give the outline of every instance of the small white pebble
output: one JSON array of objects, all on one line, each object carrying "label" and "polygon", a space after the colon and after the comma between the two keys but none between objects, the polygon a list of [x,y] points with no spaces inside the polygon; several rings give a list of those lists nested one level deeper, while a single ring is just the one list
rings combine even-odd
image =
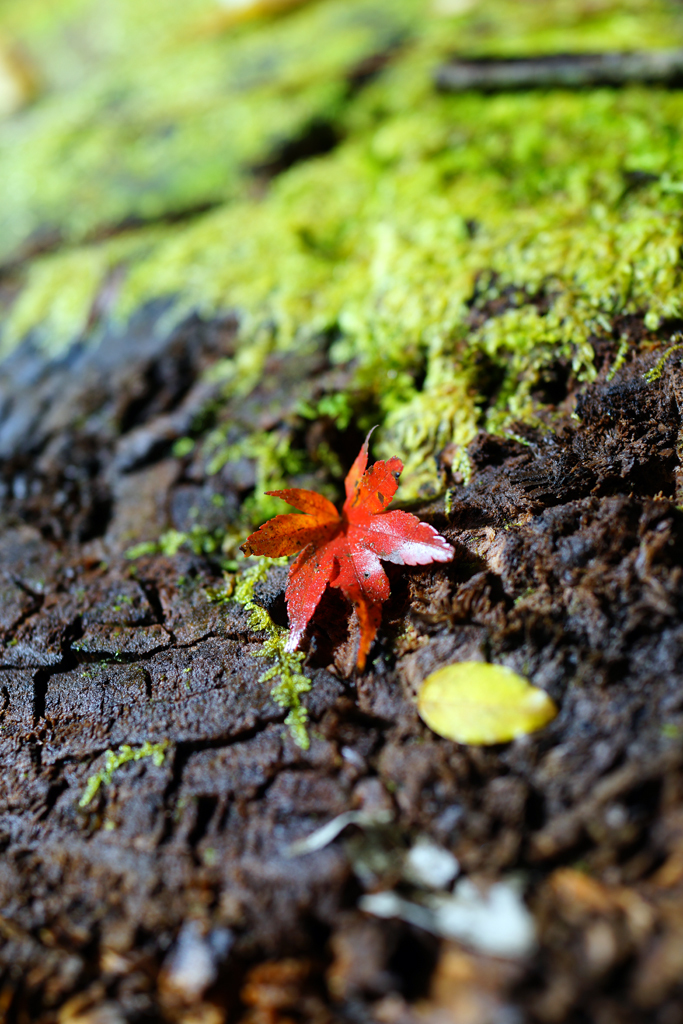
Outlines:
[{"label": "small white pebble", "polygon": [[496,883],[483,893],[467,877],[458,882],[453,894],[434,894],[423,897],[420,903],[408,901],[392,890],[362,896],[358,905],[360,909],[375,916],[385,918],[398,918],[438,936],[458,941],[472,949],[487,955],[516,960],[528,956],[536,947],[536,932],[534,919],[528,910],[514,880]]},{"label": "small white pebble", "polygon": [[621,829],[628,823],[628,811],[622,804],[614,804],[608,808],[605,814],[605,822],[609,828],[615,829]]},{"label": "small white pebble", "polygon": [[431,897],[430,905],[435,914],[437,930],[442,936],[458,940],[483,953],[490,955],[513,959],[521,958],[532,952],[536,944],[535,923],[515,885],[509,882],[501,882],[491,885],[487,892],[483,893],[468,879],[461,879],[452,895]]},{"label": "small white pebble", "polygon": [[408,852],[404,868],[404,876],[406,880],[424,888],[439,890],[446,889],[458,874],[459,870],[459,863],[453,854],[425,837],[418,840]]},{"label": "small white pebble", "polygon": [[344,746],[341,750],[342,758],[349,763],[362,770],[366,769],[366,763],[364,758],[356,751],[352,747]]}]

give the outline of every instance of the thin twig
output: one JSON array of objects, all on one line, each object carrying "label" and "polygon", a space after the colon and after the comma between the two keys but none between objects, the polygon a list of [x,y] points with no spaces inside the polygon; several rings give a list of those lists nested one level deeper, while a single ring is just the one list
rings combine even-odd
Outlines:
[{"label": "thin twig", "polygon": [[496,91],[547,88],[579,88],[604,85],[618,86],[630,83],[644,83],[683,87],[683,49],[670,49],[661,51],[558,54],[527,58],[476,58],[472,59],[454,58],[437,69],[435,79],[437,87],[444,91]]}]

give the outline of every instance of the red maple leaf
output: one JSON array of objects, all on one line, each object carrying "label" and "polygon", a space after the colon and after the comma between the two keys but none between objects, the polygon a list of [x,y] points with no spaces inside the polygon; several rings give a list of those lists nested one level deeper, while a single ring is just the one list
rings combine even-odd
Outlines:
[{"label": "red maple leaf", "polygon": [[315,492],[298,488],[265,492],[283,499],[303,514],[290,513],[276,516],[248,537],[242,549],[246,555],[284,556],[300,552],[290,568],[286,597],[291,631],[286,649],[295,651],[328,584],[340,589],[353,606],[361,630],[356,666],[362,671],[381,618],[381,605],[390,595],[389,581],[380,563],[380,559],[399,564],[413,565],[450,561],[455,550],[436,530],[413,515],[402,511],[384,511],[395,494],[403,464],[398,457],[376,462],[367,470],[369,433],[345,480],[346,500],[340,515],[329,500]]}]

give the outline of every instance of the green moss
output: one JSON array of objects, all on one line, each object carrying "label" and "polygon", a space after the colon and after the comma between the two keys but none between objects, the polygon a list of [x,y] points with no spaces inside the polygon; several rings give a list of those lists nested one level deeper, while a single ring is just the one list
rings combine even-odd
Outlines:
[{"label": "green moss", "polygon": [[192,453],[196,444],[193,439],[189,437],[181,437],[173,444],[173,453],[176,458],[183,458]]},{"label": "green moss", "polygon": [[254,433],[237,442],[228,444],[225,431],[231,430],[229,423],[226,428],[212,431],[204,444],[209,458],[207,470],[210,475],[217,473],[229,462],[236,462],[244,458],[253,459],[256,469],[256,484],[253,494],[243,503],[240,516],[242,529],[247,529],[253,522],[261,522],[277,514],[282,509],[279,500],[268,496],[264,491],[285,488],[294,476],[302,470],[304,461],[302,453],[292,449],[287,432]]},{"label": "green moss", "polygon": [[[0,154],[9,184],[0,205],[0,236],[10,249],[36,227],[54,224],[66,239],[80,239],[130,215],[147,218],[211,201],[217,208],[181,223],[68,249],[34,262],[3,329],[5,352],[32,329],[54,347],[91,330],[93,308],[114,274],[118,285],[106,315],[125,318],[154,298],[172,299],[174,318],[195,310],[209,317],[236,309],[241,321],[238,351],[218,366],[227,401],[251,393],[272,353],[301,351],[321,337],[332,338],[330,360],[347,372],[344,385],[300,406],[301,417],[330,416],[342,430],[364,409],[363,429],[378,421],[377,455],[400,455],[406,463],[400,496],[406,499],[440,490],[434,455],[449,442],[463,450],[478,429],[505,431],[517,420],[533,421],[542,409],[540,382],[558,359],[583,381],[595,374],[590,336],[611,333],[616,315],[638,312],[654,332],[682,314],[680,253],[683,240],[683,94],[646,87],[486,95],[438,95],[432,84],[433,70],[450,51],[506,54],[672,45],[683,38],[683,10],[664,0],[522,2],[483,0],[448,18],[416,0],[320,0],[274,22],[229,32],[189,30],[204,9],[198,1],[182,17],[164,0],[118,0],[119,24],[139,24],[146,60],[134,44],[127,56],[112,41],[100,70],[84,75],[85,88],[66,88],[0,131]],[[234,458],[254,459],[258,481],[233,533],[277,511],[263,494],[309,468],[308,456],[282,427],[241,439],[225,424],[191,440],[206,451],[212,472]],[[295,164],[257,196],[247,168],[319,118],[331,123],[344,139],[331,153]],[[401,35],[405,41],[382,74],[361,92],[348,92],[348,70]],[[157,36],[151,37],[137,8],[161,13]],[[25,190],[36,179],[47,184],[37,197]],[[337,477],[341,469],[329,451],[327,469]],[[86,17],[86,0],[69,17]],[[454,465],[467,478],[465,454]]]},{"label": "green moss", "polygon": [[99,771],[88,778],[84,792],[79,801],[79,807],[84,808],[88,806],[99,790],[101,786],[111,783],[115,771],[127,763],[140,760],[147,757],[151,757],[154,765],[158,767],[164,763],[168,740],[153,744],[146,740],[143,746],[135,749],[128,745],[121,745],[117,752],[108,749],[105,754],[104,766]]},{"label": "green moss", "polygon": [[[31,333],[34,344],[49,357],[58,357],[68,350],[74,341],[88,336],[97,341],[97,332],[104,318],[115,313],[113,299],[119,270],[150,252],[161,237],[161,231],[151,229],[122,235],[103,244],[63,250],[56,254],[36,259],[29,264],[23,275],[23,287],[0,334],[0,357],[11,352],[26,335]],[[108,288],[113,296],[107,299]]]},{"label": "green moss", "polygon": [[152,541],[142,542],[129,548],[125,553],[127,558],[133,560],[148,555],[160,553],[170,557],[176,555],[181,548],[187,546],[196,554],[214,555],[220,552],[224,546],[226,531],[222,529],[210,530],[200,524],[195,524],[187,531],[181,531],[174,529],[170,529],[161,534],[158,541]]},{"label": "green moss", "polygon": [[[651,323],[680,315],[681,198],[652,184],[630,193],[623,172],[629,168],[661,169],[683,157],[674,133],[683,105],[678,95],[635,88],[625,91],[509,97],[420,97],[419,135],[413,114],[401,113],[341,147],[334,155],[297,168],[277,182],[266,204],[231,206],[189,228],[133,269],[123,290],[130,309],[155,292],[178,295],[210,316],[229,305],[243,311],[243,348],[232,361],[233,378],[246,390],[254,384],[270,350],[295,349],[320,332],[339,331],[330,356],[337,365],[355,367],[348,393],[329,398],[344,410],[357,394],[380,413],[379,454],[405,456],[404,498],[438,487],[431,456],[449,441],[464,446],[480,426],[498,432],[516,420],[532,418],[539,405],[532,397],[545,368],[562,357],[582,380],[594,373],[590,334],[603,332],[617,313],[648,311]],[[480,393],[478,356],[492,363],[500,382],[494,396]],[[517,295],[502,315],[486,314],[486,299],[495,300],[508,291]],[[480,302],[484,324],[472,330],[472,298]],[[274,339],[259,342],[265,324],[274,325]],[[260,438],[249,443],[267,448],[276,442]],[[491,283],[481,296],[476,295],[483,277]],[[536,295],[548,297],[539,310]],[[581,144],[581,166],[574,155]]]},{"label": "green moss", "polygon": [[250,626],[253,630],[266,632],[267,636],[260,651],[253,656],[273,660],[273,665],[261,675],[260,681],[277,680],[271,691],[272,698],[280,706],[289,710],[285,720],[295,743],[304,750],[309,748],[310,742],[306,727],[308,712],[301,704],[301,695],[311,689],[311,680],[301,673],[300,668],[305,657],[303,653],[286,651],[285,646],[289,635],[288,630],[273,623],[267,611],[253,601],[255,583],[265,580],[270,566],[286,564],[287,559],[263,558],[255,565],[245,570],[235,587],[233,598],[250,612]]},{"label": "green moss", "polygon": [[669,347],[662,355],[651,369],[644,374],[644,378],[649,384],[659,379],[669,358],[675,353],[683,350],[683,343],[678,343]]},{"label": "green moss", "polygon": [[100,0],[63,6],[62,18],[47,15],[46,4],[32,4],[26,20],[9,15],[5,22],[44,65],[49,87],[30,114],[1,126],[0,158],[3,168],[3,198],[0,204],[0,260],[10,258],[34,233],[56,232],[66,241],[78,241],[134,218],[155,219],[207,204],[223,202],[245,191],[251,176],[249,169],[263,163],[285,142],[306,132],[311,124],[336,118],[348,91],[346,79],[358,62],[389,45],[409,29],[419,4],[414,0],[388,5],[376,0],[328,0],[274,21],[267,27],[222,28],[217,7],[206,0],[177,4],[164,0],[116,0],[102,17]]},{"label": "green moss", "polygon": [[223,585],[218,587],[208,587],[204,589],[204,593],[208,601],[213,604],[227,604],[233,597],[235,586],[234,579],[229,573],[225,573]]}]

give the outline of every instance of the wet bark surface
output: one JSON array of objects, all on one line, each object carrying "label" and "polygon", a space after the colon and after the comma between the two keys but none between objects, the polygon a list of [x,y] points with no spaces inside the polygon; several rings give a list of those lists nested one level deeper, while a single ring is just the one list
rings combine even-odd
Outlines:
[{"label": "wet bark surface", "polygon": [[[230,514],[255,485],[250,465],[230,465],[209,477],[198,454],[179,460],[171,446],[210,404],[214,387],[201,375],[214,358],[229,351],[234,325],[189,321],[168,339],[152,329],[156,311],[134,325],[119,345],[72,353],[63,363],[46,366],[27,343],[0,378],[0,445],[3,456],[0,744],[0,1010],[9,1021],[118,1024],[120,1021],[456,1021],[464,1023],[683,1020],[683,514],[676,508],[681,424],[681,370],[673,357],[659,377],[643,377],[664,350],[644,350],[608,380],[607,363],[595,383],[574,390],[545,429],[520,428],[513,438],[479,435],[469,448],[474,473],[469,485],[454,482],[448,514],[442,500],[418,510],[457,547],[452,565],[392,570],[392,590],[368,670],[358,676],[345,646],[344,612],[336,597],[325,598],[309,635],[310,750],[299,750],[282,721],[257,657],[263,639],[238,603],[210,601],[222,573],[210,557],[181,552],[131,561],[124,553],[132,541],[154,537],[170,525],[184,530],[198,507],[205,521]],[[500,957],[358,909],[363,894],[389,890],[419,900],[407,869],[407,852],[425,838],[456,856],[462,872],[485,892],[490,883],[515,878],[535,922],[537,947],[523,956]],[[548,691],[561,708],[543,732],[494,748],[465,747],[439,739],[416,714],[413,696],[428,672],[456,660],[491,660],[511,667]],[[274,361],[259,388],[228,413],[236,429],[321,430],[296,423],[296,403],[332,372],[322,351],[303,360]],[[292,847],[331,819],[348,811],[363,812],[338,837],[317,851]],[[285,569],[275,567],[255,598],[284,624]],[[143,755],[120,764],[85,801],[91,778],[125,745]],[[341,460],[348,462],[357,437],[333,436]]]}]

